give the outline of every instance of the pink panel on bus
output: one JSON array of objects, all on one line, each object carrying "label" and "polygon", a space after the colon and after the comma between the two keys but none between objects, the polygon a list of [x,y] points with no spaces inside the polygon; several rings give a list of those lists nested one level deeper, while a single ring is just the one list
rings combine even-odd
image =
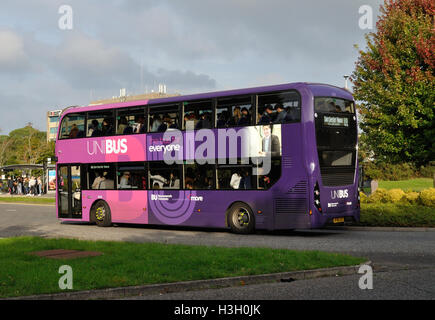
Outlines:
[{"label": "pink panel on bus", "polygon": [[130,136],[99,137],[81,139],[59,140],[56,144],[56,154],[58,157],[59,163],[87,163],[110,162],[146,161],[146,135],[134,135]]},{"label": "pink panel on bus", "polygon": [[88,190],[90,191],[83,191],[82,194],[83,220],[85,220],[85,216],[89,218],[89,212],[91,207],[94,202],[100,199],[106,201],[110,207],[112,220],[113,223],[129,223],[148,224],[147,192],[148,191],[126,191],[128,190],[118,191],[115,190],[111,191]]}]

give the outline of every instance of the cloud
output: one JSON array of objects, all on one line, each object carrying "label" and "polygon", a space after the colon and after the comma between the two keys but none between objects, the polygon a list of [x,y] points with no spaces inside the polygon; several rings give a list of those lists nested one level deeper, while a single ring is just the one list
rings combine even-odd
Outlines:
[{"label": "cloud", "polygon": [[22,71],[28,68],[30,64],[29,59],[25,52],[23,39],[19,35],[12,31],[4,29],[2,31],[0,28],[0,72],[9,72]]}]

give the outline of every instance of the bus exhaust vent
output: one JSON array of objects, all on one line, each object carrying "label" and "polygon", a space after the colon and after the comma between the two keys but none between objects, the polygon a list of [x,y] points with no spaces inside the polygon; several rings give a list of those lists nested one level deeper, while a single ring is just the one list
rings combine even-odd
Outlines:
[{"label": "bus exhaust vent", "polygon": [[291,157],[282,157],[282,163],[284,168],[292,168],[293,164],[292,159]]},{"label": "bus exhaust vent", "polygon": [[324,186],[339,186],[350,185],[354,183],[354,178],[355,168],[351,167],[347,167],[341,168],[340,167],[334,168],[321,168],[321,172],[322,182]]},{"label": "bus exhaust vent", "polygon": [[305,198],[296,198],[292,199],[284,198],[277,198],[274,200],[275,212],[277,214],[284,214],[282,215],[291,214],[302,214],[307,213],[307,202]]},{"label": "bus exhaust vent", "polygon": [[288,194],[298,194],[303,195],[307,194],[307,181],[301,180],[303,181],[300,181],[295,185],[291,188],[289,190],[287,193]]}]

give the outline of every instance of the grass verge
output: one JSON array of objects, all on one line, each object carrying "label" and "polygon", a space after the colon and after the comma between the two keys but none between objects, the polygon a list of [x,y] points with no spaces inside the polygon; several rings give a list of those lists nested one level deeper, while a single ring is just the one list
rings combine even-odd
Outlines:
[{"label": "grass verge", "polygon": [[397,188],[405,191],[409,190],[418,191],[432,187],[433,187],[433,179],[429,178],[416,178],[414,179],[405,180],[399,181],[379,181],[379,188],[383,188],[388,190]]},{"label": "grass verge", "polygon": [[364,226],[385,227],[435,227],[435,208],[418,205],[387,203],[363,203],[361,206],[360,225]]},{"label": "grass verge", "polygon": [[1,196],[0,199],[0,203],[20,203],[39,204],[55,204],[55,198],[32,197],[6,196]]},{"label": "grass verge", "polygon": [[[237,276],[263,274],[341,266],[356,265],[365,261],[365,259],[345,255],[315,251],[300,251],[259,248],[232,248],[162,244],[154,243],[98,242],[63,239],[45,239],[36,237],[0,238],[0,297],[9,297],[62,292],[58,286],[59,279],[62,275],[58,273],[60,265],[70,265],[73,270],[73,287],[75,291],[115,287],[174,282]],[[29,252],[53,249],[68,249],[98,251],[104,254],[100,256],[65,260],[56,260],[29,255]]]}]

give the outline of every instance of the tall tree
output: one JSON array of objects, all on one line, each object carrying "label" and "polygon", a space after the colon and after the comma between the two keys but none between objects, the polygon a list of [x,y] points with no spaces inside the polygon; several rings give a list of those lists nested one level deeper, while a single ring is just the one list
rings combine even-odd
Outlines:
[{"label": "tall tree", "polygon": [[360,56],[356,64],[356,68],[351,78],[354,85],[354,94],[356,99],[360,100],[361,128],[366,135],[366,140],[376,157],[393,163],[404,162],[412,162],[418,165],[425,164],[435,159],[435,67],[435,26],[434,22],[435,4],[434,0],[385,0],[381,10],[381,14],[377,23],[377,32],[366,35],[367,49],[359,51]]}]

